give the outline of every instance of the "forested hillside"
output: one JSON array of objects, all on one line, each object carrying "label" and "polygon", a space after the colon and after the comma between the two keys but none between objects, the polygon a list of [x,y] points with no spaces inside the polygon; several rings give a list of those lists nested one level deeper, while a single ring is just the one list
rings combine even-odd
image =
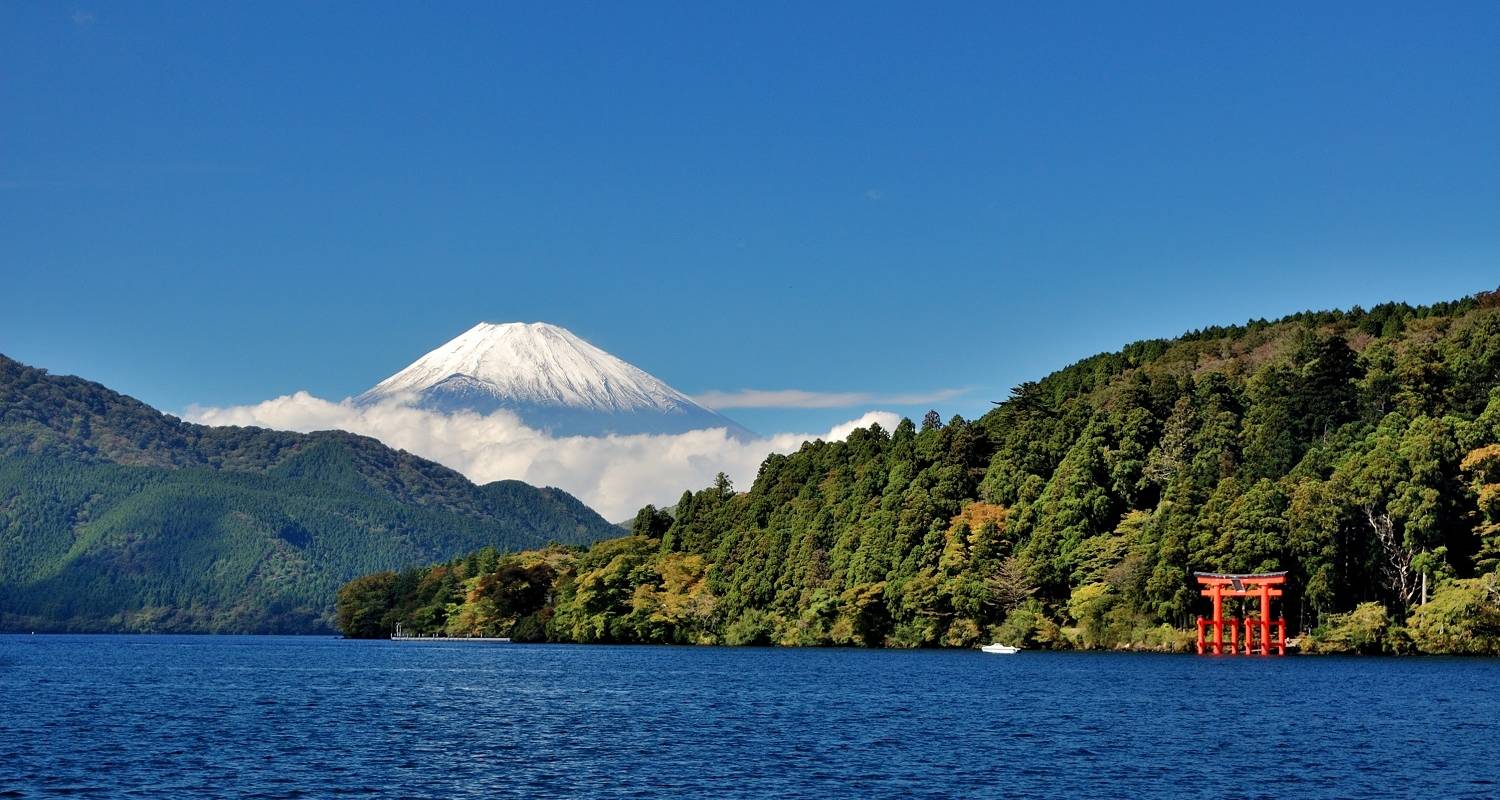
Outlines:
[{"label": "forested hillside", "polygon": [[554,542],[584,543],[619,531],[567,493],[511,481],[476,487],[456,472],[369,439],[341,432],[298,434],[251,428],[218,428],[189,424],[91,382],[53,375],[0,356],[0,630],[326,631],[332,628],[332,596],[340,583],[364,572],[443,558],[482,547],[516,549]]},{"label": "forested hillside", "polygon": [[[416,630],[498,634],[563,641],[605,641],[966,646],[993,639],[1034,646],[1179,648],[1199,604],[1191,572],[1289,570],[1288,623],[1317,650],[1493,652],[1500,648],[1500,596],[1493,574],[1500,552],[1500,294],[1486,293],[1423,308],[1399,303],[1195,331],[1176,339],[1146,341],[1087,359],[1026,385],[981,419],[903,421],[893,432],[870,427],[839,443],[811,442],[794,454],[768,457],[748,492],[737,492],[726,482],[681,496],[673,515],[643,508],[630,536],[582,548],[552,548],[510,556],[486,552],[426,569],[365,576],[341,590],[340,622],[350,635],[381,636],[397,620]],[[1434,597],[1422,606],[1423,579]]]}]

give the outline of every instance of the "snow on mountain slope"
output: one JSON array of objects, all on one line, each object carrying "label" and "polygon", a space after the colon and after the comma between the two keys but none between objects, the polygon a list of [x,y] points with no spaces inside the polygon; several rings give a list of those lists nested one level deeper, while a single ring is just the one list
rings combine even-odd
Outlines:
[{"label": "snow on mountain slope", "polygon": [[516,413],[527,425],[557,435],[658,434],[724,427],[735,437],[749,437],[750,432],[729,419],[699,405],[664,382],[581,339],[564,328],[545,323],[480,323],[354,399],[361,406],[394,400],[444,412],[469,411],[486,414],[502,408]]}]

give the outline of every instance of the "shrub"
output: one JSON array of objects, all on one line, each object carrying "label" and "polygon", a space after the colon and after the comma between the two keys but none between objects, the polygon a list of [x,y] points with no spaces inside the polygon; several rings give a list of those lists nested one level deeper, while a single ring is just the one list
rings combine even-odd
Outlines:
[{"label": "shrub", "polygon": [[1405,633],[1394,622],[1381,604],[1373,602],[1361,603],[1350,613],[1330,615],[1322,626],[1312,632],[1303,646],[1304,651],[1329,654],[1373,654],[1403,652],[1407,647]]},{"label": "shrub", "polygon": [[732,646],[760,646],[772,644],[772,636],[775,626],[773,616],[767,612],[756,609],[747,609],[725,630],[724,639],[725,643]]},{"label": "shrub", "polygon": [[1034,599],[1012,611],[996,631],[995,639],[999,642],[1016,646],[1036,648],[1052,648],[1061,641],[1061,631],[1057,623],[1047,617],[1040,603]]},{"label": "shrub", "polygon": [[1415,610],[1408,621],[1408,629],[1416,647],[1426,654],[1500,655],[1500,589],[1494,573],[1481,578],[1448,582],[1440,587],[1429,602]]}]

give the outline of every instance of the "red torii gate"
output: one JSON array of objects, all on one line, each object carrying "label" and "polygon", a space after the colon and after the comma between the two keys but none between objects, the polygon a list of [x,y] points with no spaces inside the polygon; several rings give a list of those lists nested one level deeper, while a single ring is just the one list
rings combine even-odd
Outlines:
[{"label": "red torii gate", "polygon": [[[1201,615],[1197,617],[1197,653],[1224,654],[1224,631],[1226,622],[1223,616],[1223,599],[1227,597],[1260,597],[1260,617],[1245,617],[1243,654],[1269,655],[1273,647],[1281,656],[1286,654],[1286,625],[1284,617],[1271,620],[1271,598],[1284,595],[1280,586],[1285,584],[1287,572],[1252,574],[1228,574],[1195,572],[1194,576],[1202,587],[1201,594],[1212,599],[1213,606],[1213,620],[1207,620]],[[1228,653],[1239,652],[1239,620],[1232,618],[1229,622],[1230,641]],[[1206,638],[1206,629],[1211,626],[1214,632],[1212,640]],[[1273,626],[1277,632],[1276,640],[1272,640],[1271,634]]]}]

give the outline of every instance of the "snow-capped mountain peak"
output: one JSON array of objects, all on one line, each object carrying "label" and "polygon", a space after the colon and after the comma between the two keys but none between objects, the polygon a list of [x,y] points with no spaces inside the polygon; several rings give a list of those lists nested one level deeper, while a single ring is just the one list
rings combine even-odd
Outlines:
[{"label": "snow-capped mountain peak", "polygon": [[388,401],[407,402],[445,412],[464,411],[487,413],[503,408],[517,413],[527,425],[562,435],[595,435],[607,433],[676,433],[688,430],[723,427],[738,437],[749,433],[737,424],[696,403],[661,380],[591,344],[560,326],[540,323],[480,323],[358,396],[355,401],[365,405]]}]

